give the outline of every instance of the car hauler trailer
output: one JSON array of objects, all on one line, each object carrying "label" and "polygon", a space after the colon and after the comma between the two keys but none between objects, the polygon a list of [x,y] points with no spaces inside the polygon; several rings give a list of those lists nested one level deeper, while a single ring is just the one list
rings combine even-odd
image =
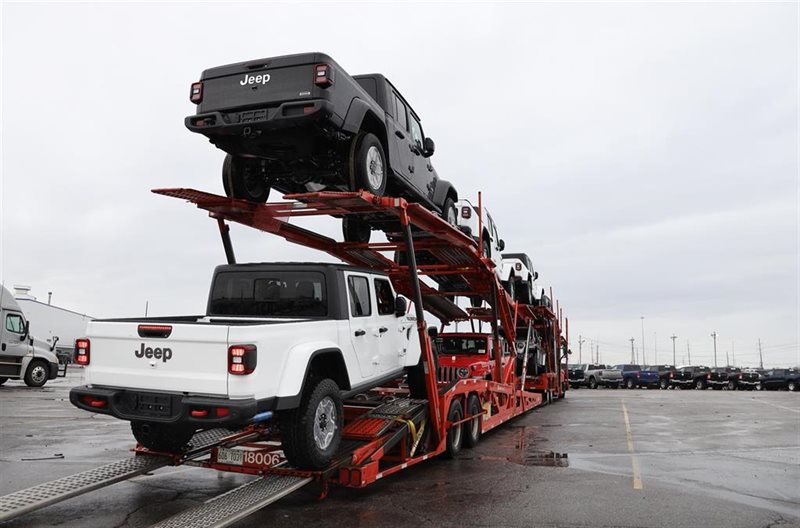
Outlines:
[{"label": "car hauler trailer", "polygon": [[[258,415],[242,430],[211,429],[194,434],[189,447],[178,455],[151,451],[138,445],[134,457],[0,497],[0,521],[16,518],[24,513],[170,465],[188,465],[259,476],[254,480],[154,525],[160,527],[220,527],[229,525],[304,486],[316,481],[323,497],[331,485],[359,488],[438,455],[455,456],[463,446],[472,447],[484,433],[562,393],[552,381],[560,366],[562,341],[559,317],[547,306],[516,305],[502,288],[489,260],[483,256],[475,241],[423,207],[398,198],[378,197],[365,192],[288,194],[289,202],[258,204],[189,189],[159,189],[155,193],[189,201],[208,212],[218,224],[228,263],[236,263],[227,221],[232,221],[280,236],[291,242],[324,251],[347,263],[387,272],[396,290],[413,300],[422,353],[419,367],[408,376],[344,402],[343,442],[332,463],[323,470],[309,471],[288,467],[281,453],[280,435],[269,412]],[[523,343],[516,354],[495,354],[491,379],[465,378],[442,380],[437,376],[436,357],[425,319],[425,309],[445,324],[463,319],[489,322],[494,350],[502,350],[501,335],[509,343]],[[291,218],[314,215],[355,215],[387,232],[388,243],[339,242],[288,222]],[[420,276],[457,277],[463,286],[458,295],[480,296],[489,307],[462,310],[443,293],[420,281]],[[544,368],[528,370],[531,343],[541,348]],[[425,264],[417,264],[416,253],[422,250],[427,253]],[[396,252],[407,255],[399,261],[383,254]]]}]

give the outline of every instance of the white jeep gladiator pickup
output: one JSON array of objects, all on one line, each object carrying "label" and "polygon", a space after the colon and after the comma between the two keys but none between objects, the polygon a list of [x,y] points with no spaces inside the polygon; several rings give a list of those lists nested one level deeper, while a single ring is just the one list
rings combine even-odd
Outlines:
[{"label": "white jeep gladiator pickup", "polygon": [[388,278],[383,274],[338,264],[271,263],[222,265],[215,269],[205,316],[94,320],[87,326],[87,337],[76,341],[77,362],[85,365],[85,385],[71,389],[70,400],[77,407],[130,421],[134,436],[145,447],[159,451],[180,452],[198,429],[237,426],[264,419],[274,413],[279,422],[284,452],[292,466],[303,468],[323,468],[331,459],[340,444],[343,420],[342,398],[365,391],[420,367],[420,349],[415,318],[406,316],[407,300],[396,295]]}]

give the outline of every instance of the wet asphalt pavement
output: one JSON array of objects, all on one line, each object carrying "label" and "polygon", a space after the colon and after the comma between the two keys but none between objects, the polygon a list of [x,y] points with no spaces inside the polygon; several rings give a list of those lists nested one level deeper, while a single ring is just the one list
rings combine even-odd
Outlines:
[{"label": "wet asphalt pavement", "polygon": [[[326,500],[317,501],[312,484],[240,522],[235,527],[361,526],[668,527],[800,527],[800,393],[776,392],[579,390],[569,392],[566,399],[525,415],[484,436],[476,449],[464,450],[458,460],[433,460],[386,478],[363,490],[334,488]],[[0,495],[128,457],[133,443],[127,423],[74,409],[68,402],[68,388],[80,382],[80,370],[71,370],[69,378],[56,380],[42,389],[30,389],[13,380],[0,387]],[[77,497],[5,523],[0,527],[145,527],[254,478],[189,467],[168,468]]]}]

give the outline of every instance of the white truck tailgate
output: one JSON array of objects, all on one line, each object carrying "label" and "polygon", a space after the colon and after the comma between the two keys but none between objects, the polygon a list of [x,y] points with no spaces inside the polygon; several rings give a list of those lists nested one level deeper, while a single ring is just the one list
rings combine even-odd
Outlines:
[{"label": "white truck tailgate", "polygon": [[227,369],[228,327],[224,325],[202,324],[167,324],[173,328],[167,338],[139,337],[138,322],[108,322],[98,321],[89,323],[87,331],[91,341],[90,362],[86,369],[85,378],[87,384],[113,387],[227,396]]}]

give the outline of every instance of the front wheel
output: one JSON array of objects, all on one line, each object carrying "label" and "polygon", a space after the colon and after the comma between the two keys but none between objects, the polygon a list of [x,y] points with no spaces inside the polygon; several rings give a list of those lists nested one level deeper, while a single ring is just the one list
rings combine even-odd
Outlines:
[{"label": "front wheel", "polygon": [[354,174],[355,190],[365,190],[377,196],[383,196],[386,189],[389,169],[383,147],[379,139],[373,133],[367,133],[358,138],[352,161]]},{"label": "front wheel", "polygon": [[332,380],[327,378],[314,383],[309,379],[299,408],[283,412],[281,416],[281,435],[284,454],[291,465],[300,469],[323,469],[328,465],[339,448],[343,425],[343,407],[339,386]]},{"label": "front wheel", "polygon": [[705,390],[706,388],[706,384],[704,380],[700,379],[696,381],[695,388],[698,390]]},{"label": "front wheel", "polygon": [[131,429],[134,436],[138,443],[150,450],[154,451],[170,453],[180,453],[189,442],[195,433],[196,429],[190,426],[133,421],[131,424]]},{"label": "front wheel", "polygon": [[794,392],[798,390],[798,387],[797,382],[793,381],[789,381],[787,385],[787,389],[792,392]]},{"label": "front wheel", "polygon": [[598,385],[598,384],[595,378],[593,377],[591,377],[589,381],[589,388],[592,389],[597,389]]},{"label": "front wheel", "polygon": [[514,275],[512,274],[507,282],[503,280],[502,285],[503,287],[514,302],[517,302],[516,295],[516,281]]},{"label": "front wheel", "polygon": [[447,221],[450,225],[454,226],[458,226],[458,212],[454,200],[449,195],[445,200],[442,210],[442,218]]},{"label": "front wheel", "polygon": [[228,154],[224,159],[222,171],[223,186],[227,197],[247,200],[252,202],[263,203],[268,200],[270,193],[270,187],[262,160],[251,158],[245,158]]},{"label": "front wheel", "polygon": [[660,389],[664,390],[668,389],[669,384],[668,383],[666,379],[662,379],[661,381],[660,379],[659,385]]},{"label": "front wheel", "polygon": [[635,388],[635,384],[633,380],[632,379],[628,379],[626,382],[626,388],[630,390]]},{"label": "front wheel", "polygon": [[35,360],[30,363],[26,371],[24,378],[25,384],[30,387],[40,387],[44,386],[48,379],[49,375],[49,368],[47,363],[40,360]]},{"label": "front wheel", "polygon": [[370,241],[371,235],[371,228],[367,223],[360,219],[353,217],[345,216],[342,221],[342,227],[344,240],[348,242],[367,243]]},{"label": "front wheel", "polygon": [[762,382],[758,382],[755,386],[755,390],[759,391],[763,391],[765,387],[764,386]]},{"label": "front wheel", "polygon": [[727,386],[728,388],[728,390],[736,390],[736,383],[733,381],[729,381]]}]

